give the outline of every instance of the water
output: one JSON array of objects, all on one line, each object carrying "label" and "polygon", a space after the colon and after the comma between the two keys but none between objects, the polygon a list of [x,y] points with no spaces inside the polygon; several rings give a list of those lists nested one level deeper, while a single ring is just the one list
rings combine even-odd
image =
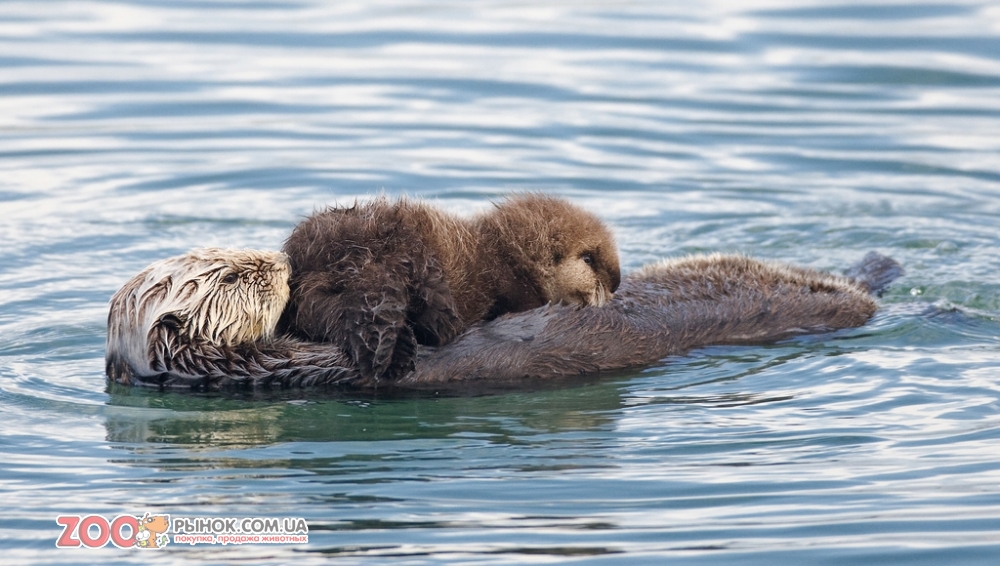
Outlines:
[{"label": "water", "polygon": [[[1000,549],[1000,7],[987,3],[634,2],[588,3],[98,1],[0,3],[0,541],[5,563],[320,563],[468,563],[911,564],[994,564]],[[872,248],[899,259],[908,272],[883,298],[881,312],[865,327],[761,348],[706,348],[648,369],[553,388],[496,395],[391,399],[286,392],[253,396],[177,394],[106,386],[103,369],[106,303],[117,287],[151,261],[203,245],[276,249],[297,221],[317,207],[381,193],[417,195],[456,212],[476,211],[510,190],[539,190],[563,195],[598,213],[615,228],[626,270],[662,257],[705,251],[735,251],[827,269],[843,269]],[[304,517],[309,523],[309,545],[169,546],[162,551],[57,549],[58,515],[148,513],[198,517]]]}]

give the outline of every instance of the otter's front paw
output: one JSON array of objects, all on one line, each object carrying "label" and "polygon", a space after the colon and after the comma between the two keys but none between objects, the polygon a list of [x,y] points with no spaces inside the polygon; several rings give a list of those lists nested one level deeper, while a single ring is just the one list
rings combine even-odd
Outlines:
[{"label": "otter's front paw", "polygon": [[379,380],[392,380],[402,377],[414,369],[417,341],[411,328],[402,323],[386,325],[375,324],[360,328],[352,335],[348,352],[356,364],[361,375]]}]

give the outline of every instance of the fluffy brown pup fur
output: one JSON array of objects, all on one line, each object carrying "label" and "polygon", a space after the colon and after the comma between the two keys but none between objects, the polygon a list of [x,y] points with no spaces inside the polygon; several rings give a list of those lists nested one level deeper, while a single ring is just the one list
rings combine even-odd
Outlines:
[{"label": "fluffy brown pup fur", "polygon": [[420,201],[379,199],[347,208],[329,208],[307,218],[295,228],[283,247],[292,265],[291,297],[280,328],[295,337],[338,345],[363,374],[376,379],[393,379],[412,371],[417,344],[443,346],[473,323],[553,303],[600,306],[609,301],[620,282],[619,262],[613,236],[597,217],[564,200],[531,193],[508,197],[483,214],[470,218],[455,217]]}]

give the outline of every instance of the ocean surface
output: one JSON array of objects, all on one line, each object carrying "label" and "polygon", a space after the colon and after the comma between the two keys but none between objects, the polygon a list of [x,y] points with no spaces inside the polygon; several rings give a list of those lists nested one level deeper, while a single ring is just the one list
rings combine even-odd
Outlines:
[{"label": "ocean surface", "polygon": [[[1000,553],[1000,4],[986,2],[649,1],[625,2],[92,0],[0,2],[0,560],[5,564],[317,564],[543,564],[996,564]],[[296,222],[320,207],[386,194],[424,197],[453,212],[471,214],[513,190],[559,194],[598,214],[614,229],[626,271],[661,258],[699,252],[734,251],[836,272],[874,249],[897,259],[908,271],[881,299],[882,308],[866,327],[757,347],[712,347],[636,371],[504,394],[389,398],[337,392],[194,394],[108,386],[103,372],[107,302],[116,289],[150,262],[202,246],[278,249]],[[58,548],[60,516],[144,514],[199,518],[304,518],[308,544],[169,544],[164,549]]]}]

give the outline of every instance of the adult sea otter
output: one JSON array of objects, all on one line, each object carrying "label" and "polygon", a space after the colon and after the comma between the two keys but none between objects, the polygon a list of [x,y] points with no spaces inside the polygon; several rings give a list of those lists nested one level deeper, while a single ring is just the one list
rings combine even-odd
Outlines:
[{"label": "adult sea otter", "polygon": [[[505,387],[584,374],[646,366],[698,347],[722,344],[764,344],[799,334],[823,332],[863,325],[876,310],[875,296],[903,272],[897,261],[872,252],[843,276],[735,255],[694,256],[650,265],[626,276],[612,299],[604,306],[547,305],[475,325],[445,347],[420,347],[414,370],[390,382],[360,373],[343,351],[333,345],[273,336],[274,323],[288,275],[285,257],[281,253],[211,249],[202,250],[158,262],[129,281],[111,300],[106,361],[108,378],[119,383],[208,390],[237,386],[247,387],[332,385],[364,389],[459,389],[477,384]],[[246,307],[263,299],[264,308]]]}]

